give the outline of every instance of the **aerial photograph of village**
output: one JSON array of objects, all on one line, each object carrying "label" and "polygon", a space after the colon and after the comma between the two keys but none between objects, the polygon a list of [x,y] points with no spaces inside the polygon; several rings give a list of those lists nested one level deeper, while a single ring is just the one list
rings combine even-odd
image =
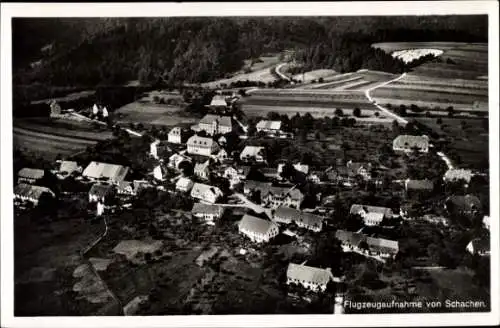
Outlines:
[{"label": "aerial photograph of village", "polygon": [[115,316],[281,314],[366,314],[491,312],[490,277],[490,180],[488,88],[488,15],[419,16],[300,16],[12,18],[12,83],[14,295],[14,316]]}]

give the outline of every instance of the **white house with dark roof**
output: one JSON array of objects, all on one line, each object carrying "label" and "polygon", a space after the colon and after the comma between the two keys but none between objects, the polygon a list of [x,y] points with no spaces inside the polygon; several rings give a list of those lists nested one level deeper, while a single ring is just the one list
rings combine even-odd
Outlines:
[{"label": "white house with dark roof", "polygon": [[202,118],[198,124],[198,131],[206,131],[206,133],[210,135],[230,133],[233,129],[233,125],[231,116],[221,116],[210,114],[208,114]]},{"label": "white house with dark roof", "polygon": [[369,237],[363,234],[344,230],[337,230],[335,236],[341,243],[343,250],[352,250],[374,256],[377,256],[383,259],[386,258],[392,258],[396,256],[399,251],[399,242],[397,241],[380,238]]},{"label": "white house with dark roof", "polygon": [[189,154],[198,155],[209,156],[215,153],[219,150],[219,146],[213,139],[194,135],[188,139],[187,144],[187,151]]},{"label": "white house with dark roof", "polygon": [[304,198],[304,196],[300,190],[294,187],[289,188],[287,187],[276,187],[272,186],[261,191],[261,198],[263,203],[267,206],[273,208],[277,208],[281,206],[299,208]]},{"label": "white house with dark roof", "polygon": [[300,211],[296,209],[287,207],[278,207],[273,214],[273,219],[277,222],[288,224],[294,222],[297,226],[305,228],[313,231],[318,232],[322,230],[322,226],[323,218],[319,216],[309,213]]},{"label": "white house with dark roof", "polygon": [[192,215],[198,218],[204,219],[206,223],[210,225],[214,225],[216,220],[220,219],[224,212],[224,207],[217,205],[199,203],[195,203],[191,211]]},{"label": "white house with dark roof", "polygon": [[367,205],[353,204],[350,210],[350,214],[355,215],[360,215],[363,219],[365,225],[370,226],[374,226],[380,224],[384,218],[391,218],[393,215],[392,209],[384,207]]},{"label": "white house with dark roof", "polygon": [[196,163],[194,167],[194,175],[200,178],[201,179],[206,180],[208,179],[210,174],[209,165],[210,164],[209,160],[207,160],[203,163]]},{"label": "white house with dark roof", "polygon": [[129,170],[129,168],[121,165],[104,163],[93,161],[84,170],[82,175],[92,180],[105,180],[111,183],[117,184],[124,180]]},{"label": "white house with dark roof", "polygon": [[169,131],[168,136],[167,138],[168,142],[176,144],[183,144],[187,135],[181,127],[174,127]]},{"label": "white house with dark roof", "polygon": [[261,146],[246,146],[240,154],[240,159],[243,161],[249,161],[264,162],[265,160],[265,148]]},{"label": "white house with dark roof", "polygon": [[309,266],[302,264],[298,264],[290,263],[287,269],[287,285],[294,284],[300,285],[307,289],[311,290],[315,292],[323,292],[325,291],[330,280],[334,281],[333,280],[333,276],[330,268],[325,269]]},{"label": "white house with dark roof", "polygon": [[18,173],[18,183],[23,183],[34,184],[38,182],[44,178],[45,176],[45,171],[41,169],[29,168],[22,168]]},{"label": "white house with dark roof", "polygon": [[261,120],[256,124],[256,128],[258,132],[262,131],[268,133],[279,133],[281,130],[281,121]]},{"label": "white house with dark roof", "polygon": [[393,150],[395,151],[412,152],[415,148],[420,152],[427,153],[429,148],[429,138],[424,135],[420,136],[406,135],[400,135],[393,140]]},{"label": "white house with dark roof", "polygon": [[52,198],[56,198],[54,192],[50,189],[46,187],[33,185],[24,183],[20,183],[14,187],[14,199],[19,200],[23,202],[31,202],[34,206],[38,205],[39,201],[45,195]]},{"label": "white house with dark roof", "polygon": [[222,191],[218,187],[212,186],[206,184],[198,183],[194,183],[194,184],[191,190],[191,197],[199,200],[205,203],[212,204],[216,203],[219,198],[223,196]]},{"label": "white house with dark roof", "polygon": [[253,241],[259,243],[263,242],[267,242],[279,234],[279,229],[277,224],[268,220],[263,219],[253,216],[245,214],[241,220],[238,225],[239,232],[245,235]]},{"label": "white house with dark roof", "polygon": [[100,202],[104,203],[112,197],[115,191],[113,185],[107,184],[101,184],[97,183],[93,185],[92,186],[89,192],[89,202]]}]

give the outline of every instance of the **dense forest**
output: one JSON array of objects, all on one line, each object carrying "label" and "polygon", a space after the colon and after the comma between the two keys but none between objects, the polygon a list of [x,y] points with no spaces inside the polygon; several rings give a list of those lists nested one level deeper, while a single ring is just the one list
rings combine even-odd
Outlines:
[{"label": "dense forest", "polygon": [[487,42],[487,16],[413,16],[399,17],[336,17],[210,18],[206,17],[176,18],[131,18],[13,19],[14,85],[28,85],[38,82],[46,85],[84,87],[100,85],[121,85],[132,80],[138,80],[142,83],[152,83],[162,81],[170,84],[182,82],[199,83],[222,77],[241,68],[245,59],[257,58],[263,54],[291,49],[295,50],[296,59],[304,63],[305,68],[333,68],[342,72],[365,68],[394,72],[404,70],[404,65],[383,52],[372,48],[371,43],[383,41],[448,41]]}]

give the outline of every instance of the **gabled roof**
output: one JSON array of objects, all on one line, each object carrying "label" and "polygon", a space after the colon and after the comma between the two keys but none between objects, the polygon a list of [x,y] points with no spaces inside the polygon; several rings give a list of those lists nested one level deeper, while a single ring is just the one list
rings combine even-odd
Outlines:
[{"label": "gabled roof", "polygon": [[240,158],[251,157],[255,157],[258,155],[264,155],[263,152],[265,149],[264,147],[260,146],[245,146],[245,147],[241,153],[240,156]]},{"label": "gabled roof", "polygon": [[241,230],[245,230],[260,234],[267,234],[269,230],[273,227],[277,227],[278,226],[274,223],[270,221],[253,216],[246,214],[245,214],[241,220],[238,225]]},{"label": "gabled roof", "polygon": [[102,184],[97,183],[93,185],[92,186],[88,194],[95,195],[98,197],[104,197],[111,193],[113,189],[113,187],[112,185]]},{"label": "gabled roof", "polygon": [[16,195],[34,199],[38,200],[44,193],[50,194],[53,198],[56,195],[48,188],[40,186],[33,185],[21,183],[14,187],[14,194]]},{"label": "gabled roof", "polygon": [[370,221],[382,221],[384,217],[384,213],[372,212],[368,212],[364,217],[365,220]]},{"label": "gabled roof", "polygon": [[117,188],[120,193],[120,191],[124,191],[128,188],[134,189],[133,185],[131,181],[122,181],[118,183]]},{"label": "gabled roof", "polygon": [[281,126],[281,121],[276,121],[262,120],[258,122],[256,126],[257,129],[274,130],[280,130]]},{"label": "gabled roof", "polygon": [[195,213],[210,214],[215,215],[219,214],[222,210],[223,209],[221,206],[208,204],[199,203],[195,203],[191,211],[193,214]]},{"label": "gabled roof", "polygon": [[269,188],[262,190],[261,191],[263,197],[267,196],[269,194],[276,195],[280,197],[284,197],[288,195],[293,199],[299,199],[303,198],[303,194],[302,193],[299,189],[295,188],[270,186]]},{"label": "gabled roof", "polygon": [[426,179],[422,180],[412,180],[408,179],[406,182],[406,189],[409,190],[433,190],[434,186],[433,182],[429,180]]},{"label": "gabled roof", "polygon": [[364,211],[364,212],[368,213],[370,212],[381,213],[386,216],[390,216],[392,215],[392,211],[390,208],[384,207],[367,205],[353,204],[350,210],[350,214],[358,214]]},{"label": "gabled roof", "polygon": [[314,267],[290,263],[287,270],[287,278],[292,279],[296,279],[300,281],[304,281],[316,284],[325,285],[333,278],[332,274],[330,270]]},{"label": "gabled roof", "polygon": [[490,250],[490,244],[489,239],[485,238],[476,238],[470,241],[471,244],[472,242],[473,251],[478,253],[489,252]]},{"label": "gabled roof", "polygon": [[282,218],[288,218],[294,221],[303,223],[308,226],[316,226],[314,225],[321,226],[323,219],[319,216],[310,213],[299,211],[299,210],[287,207],[280,207],[275,210],[275,216],[278,216]]},{"label": "gabled roof", "polygon": [[464,179],[467,183],[470,182],[473,175],[471,170],[465,169],[450,169],[445,173],[444,178],[444,180],[449,181]]},{"label": "gabled roof", "polygon": [[204,198],[205,194],[207,193],[211,193],[217,197],[219,197],[223,195],[222,191],[217,187],[205,184],[199,183],[194,183],[191,193],[191,196],[197,198]]},{"label": "gabled roof", "polygon": [[180,177],[176,184],[177,189],[178,188],[185,188],[189,187],[189,185],[193,183],[190,179],[185,177]]},{"label": "gabled roof", "polygon": [[194,172],[202,172],[208,169],[209,165],[209,161],[208,160],[203,163],[196,163],[194,167]]},{"label": "gabled roof", "polygon": [[199,146],[204,147],[211,148],[214,143],[214,141],[212,138],[202,137],[201,137],[197,135],[193,135],[188,139],[187,143],[188,147],[189,145],[194,146]]},{"label": "gabled roof", "polygon": [[426,136],[401,135],[400,135],[394,139],[393,142],[393,148],[410,149],[415,148],[413,147],[423,148],[427,148],[429,144],[429,138]]},{"label": "gabled roof", "polygon": [[28,168],[22,168],[18,173],[18,177],[26,178],[29,179],[33,179],[38,180],[43,178],[45,174],[44,170],[40,169]]},{"label": "gabled roof", "polygon": [[168,134],[171,135],[175,136],[176,135],[181,135],[182,131],[183,130],[179,127],[173,127],[169,132]]},{"label": "gabled roof", "polygon": [[217,121],[220,127],[221,126],[232,127],[232,125],[231,116],[221,116],[210,114],[206,114],[199,122],[199,124],[211,124],[215,121]]},{"label": "gabled roof", "polygon": [[91,178],[98,179],[103,177],[107,178],[112,181],[119,182],[124,179],[128,172],[129,168],[121,165],[104,163],[98,162],[93,161],[87,166],[83,172],[83,176],[86,176]]},{"label": "gabled roof", "polygon": [[227,106],[227,103],[225,99],[225,96],[221,95],[214,95],[214,96],[211,101],[210,106]]},{"label": "gabled roof", "polygon": [[399,244],[398,241],[396,241],[380,238],[367,237],[366,239],[367,245],[368,243],[369,248],[374,248],[378,250],[387,251],[398,252],[399,248]]},{"label": "gabled roof", "polygon": [[70,174],[78,169],[78,163],[74,161],[63,161],[60,163],[59,172],[66,172],[69,174]]},{"label": "gabled roof", "polygon": [[337,230],[335,235],[338,240],[342,241],[347,242],[356,247],[361,243],[361,242],[366,240],[366,236],[359,233],[343,230]]}]

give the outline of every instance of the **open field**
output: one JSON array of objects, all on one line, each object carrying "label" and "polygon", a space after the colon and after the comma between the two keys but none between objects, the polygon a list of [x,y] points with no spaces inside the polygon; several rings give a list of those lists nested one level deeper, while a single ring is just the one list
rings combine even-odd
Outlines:
[{"label": "open field", "polygon": [[413,73],[417,75],[447,78],[458,78],[474,80],[488,74],[488,45],[483,43],[438,42],[390,42],[388,43],[382,43],[372,44],[373,47],[382,49],[386,52],[390,53],[401,50],[412,49],[424,49],[428,48],[441,50],[445,52],[436,60],[425,63],[413,69]]},{"label": "open field", "polygon": [[277,55],[275,56],[263,56],[259,59],[263,62],[258,63],[254,63],[250,68],[250,62],[246,60],[245,68],[241,71],[236,73],[232,76],[228,78],[218,80],[205,83],[202,84],[203,87],[211,88],[215,88],[224,84],[228,85],[233,82],[240,81],[251,81],[262,82],[266,83],[275,81],[278,79],[271,72],[271,68],[279,64],[279,60]]},{"label": "open field", "polygon": [[116,304],[108,301],[104,302],[90,303],[84,298],[80,298],[73,290],[73,286],[76,281],[73,275],[74,270],[84,263],[80,257],[79,251],[93,241],[105,228],[101,225],[90,225],[82,216],[72,217],[53,215],[47,216],[29,213],[17,213],[14,219],[14,282],[16,316],[79,315],[92,315],[96,314],[113,315],[118,315]]},{"label": "open field", "polygon": [[117,123],[140,123],[152,125],[159,125],[170,126],[180,124],[197,122],[197,119],[192,117],[179,115],[182,110],[180,107],[176,106],[160,104],[133,102],[118,109],[114,112]]},{"label": "open field", "polygon": [[[450,155],[454,161],[458,163],[460,167],[469,167],[475,169],[483,169],[488,168],[489,148],[489,135],[487,129],[485,129],[483,119],[470,119],[448,118],[441,118],[442,124],[438,124],[436,118],[425,118],[416,118],[417,121],[427,126],[450,142],[447,148],[452,151]],[[454,154],[456,153],[460,157],[458,160]]]},{"label": "open field", "polygon": [[90,98],[95,96],[95,91],[93,90],[86,90],[88,91],[83,91],[71,93],[65,96],[55,98],[45,99],[36,100],[31,102],[32,105],[39,104],[47,103],[48,102],[54,100],[59,103],[61,103],[73,101],[84,98]]},{"label": "open field", "polygon": [[16,119],[13,128],[13,133],[14,147],[26,149],[39,154],[44,158],[52,160],[59,154],[64,155],[68,155],[73,154],[95,144],[99,141],[105,140],[111,138],[112,134],[107,128],[94,126],[90,122],[66,120],[51,120],[47,118],[32,118],[28,119]]},{"label": "open field", "polygon": [[345,90],[348,91],[363,91],[377,85],[396,78],[399,75],[384,72],[365,70],[358,70],[360,71],[337,75],[332,77],[328,82],[319,84],[312,84],[302,87],[305,89],[325,89],[339,91]]},{"label": "open field", "polygon": [[332,77],[338,74],[338,73],[333,70],[329,69],[319,69],[317,70],[310,71],[303,73],[305,74],[294,74],[292,78],[296,80],[300,80],[304,83],[309,83],[313,80],[317,80],[322,77],[325,81],[328,77]]}]

